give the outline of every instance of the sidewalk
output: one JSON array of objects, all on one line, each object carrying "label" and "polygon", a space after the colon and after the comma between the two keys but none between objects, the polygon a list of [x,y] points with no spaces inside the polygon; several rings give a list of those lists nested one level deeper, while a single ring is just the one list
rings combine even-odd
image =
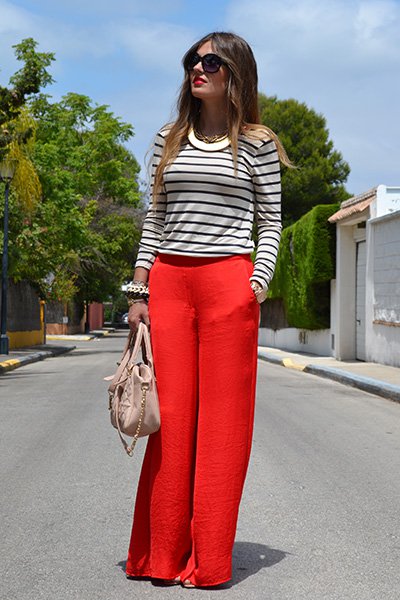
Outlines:
[{"label": "sidewalk", "polygon": [[7,355],[0,355],[0,375],[20,367],[52,357],[67,353],[75,349],[77,346],[58,346],[46,344],[44,345],[39,345],[27,348],[13,350]]},{"label": "sidewalk", "polygon": [[111,327],[105,327],[98,330],[92,330],[87,334],[73,334],[69,335],[57,334],[46,334],[46,340],[50,341],[55,340],[65,340],[72,341],[70,340],[83,341],[89,341],[96,338],[101,337],[107,336],[111,333],[115,332],[115,328]]},{"label": "sidewalk", "polygon": [[[12,350],[8,355],[0,355],[0,375],[20,367],[52,357],[67,353],[77,348],[73,345],[66,346],[47,344],[41,345],[37,345],[30,347]],[[56,340],[63,340],[71,342],[78,341],[90,341],[96,338],[106,336],[115,331],[115,328],[109,327],[105,327],[99,330],[93,330],[86,334],[64,335],[46,335],[46,342]]]},{"label": "sidewalk", "polygon": [[382,364],[357,361],[339,361],[331,357],[324,357],[303,353],[295,353],[283,350],[258,346],[258,357],[269,362],[293,369],[331,379],[400,403],[400,368],[388,366]]}]

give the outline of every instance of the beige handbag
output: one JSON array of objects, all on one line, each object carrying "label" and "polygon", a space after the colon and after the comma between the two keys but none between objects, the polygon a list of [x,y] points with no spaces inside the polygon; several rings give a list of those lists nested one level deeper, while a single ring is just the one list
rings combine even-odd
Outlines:
[{"label": "beige handbag", "polygon": [[[107,380],[113,379],[108,389],[109,395],[109,407],[111,422],[118,432],[123,445],[128,455],[132,456],[138,437],[149,435],[157,431],[160,427],[160,415],[158,398],[149,330],[144,323],[140,322],[136,333],[130,332],[123,353],[121,361],[115,375],[105,378]],[[131,444],[127,443],[122,434],[134,437]],[[141,349],[143,362],[137,361],[140,348]]]}]

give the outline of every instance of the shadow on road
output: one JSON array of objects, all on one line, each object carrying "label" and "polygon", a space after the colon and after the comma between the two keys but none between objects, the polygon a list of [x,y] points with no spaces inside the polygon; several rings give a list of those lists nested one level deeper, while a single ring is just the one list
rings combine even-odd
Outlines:
[{"label": "shadow on road", "polygon": [[[281,561],[290,553],[275,549],[263,544],[237,541],[234,545],[233,551],[232,572],[232,578],[230,581],[218,586],[207,586],[206,590],[219,590],[228,589],[238,584],[254,574],[265,568],[273,566]],[[126,569],[126,560],[117,563],[124,573]],[[150,579],[149,578],[135,578],[139,580]]]}]

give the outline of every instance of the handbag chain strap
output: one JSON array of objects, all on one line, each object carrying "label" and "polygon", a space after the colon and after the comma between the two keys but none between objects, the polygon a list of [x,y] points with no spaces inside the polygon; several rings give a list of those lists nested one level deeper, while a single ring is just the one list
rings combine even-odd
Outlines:
[{"label": "handbag chain strap", "polygon": [[[121,432],[119,420],[118,416],[119,412],[119,399],[117,395],[116,399],[115,413],[116,415],[116,422],[119,435],[127,454],[131,457],[133,454],[134,449],[141,430],[146,403],[146,393],[150,386],[149,382],[142,382],[141,385],[142,394],[141,401],[140,413],[137,427],[131,443],[129,447]],[[112,397],[114,396],[110,393],[110,399],[109,408],[111,411],[112,405]]]},{"label": "handbag chain strap", "polygon": [[150,386],[148,382],[142,382],[141,385],[142,392],[141,405],[141,409],[137,427],[130,446],[126,447],[126,451],[129,456],[132,456],[137,440],[139,436],[143,420],[146,402],[146,393]]}]

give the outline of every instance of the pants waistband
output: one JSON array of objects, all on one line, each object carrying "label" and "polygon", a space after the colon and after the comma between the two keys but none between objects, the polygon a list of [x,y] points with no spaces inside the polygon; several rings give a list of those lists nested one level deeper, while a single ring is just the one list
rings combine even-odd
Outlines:
[{"label": "pants waistband", "polygon": [[177,266],[185,266],[189,267],[202,266],[209,264],[212,264],[224,262],[229,262],[241,260],[252,263],[251,255],[250,253],[240,254],[236,254],[225,256],[216,256],[204,257],[184,255],[179,255],[162,253],[158,253],[156,257],[156,261],[166,264]]}]

